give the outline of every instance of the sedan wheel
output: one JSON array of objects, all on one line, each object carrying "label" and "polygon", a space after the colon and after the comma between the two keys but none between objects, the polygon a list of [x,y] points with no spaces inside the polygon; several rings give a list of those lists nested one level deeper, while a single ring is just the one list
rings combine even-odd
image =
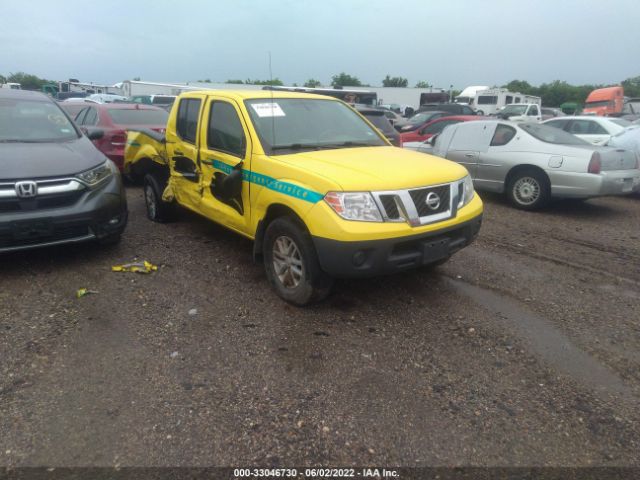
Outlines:
[{"label": "sedan wheel", "polygon": [[545,173],[532,168],[526,168],[509,175],[506,191],[511,203],[517,208],[527,210],[534,210],[542,207],[547,204],[551,196],[551,189],[549,180]]},{"label": "sedan wheel", "polygon": [[540,196],[541,191],[541,187],[535,178],[529,177],[522,177],[515,182],[513,188],[513,195],[517,202],[523,205],[530,205],[535,203]]}]

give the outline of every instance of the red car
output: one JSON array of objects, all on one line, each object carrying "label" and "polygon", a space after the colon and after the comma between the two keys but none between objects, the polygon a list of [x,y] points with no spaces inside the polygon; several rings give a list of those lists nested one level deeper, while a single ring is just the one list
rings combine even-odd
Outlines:
[{"label": "red car", "polygon": [[402,143],[411,142],[421,142],[430,138],[435,135],[441,133],[446,126],[462,122],[485,119],[487,118],[482,116],[460,115],[454,116],[447,116],[435,119],[428,122],[416,130],[404,133],[403,131],[400,135]]},{"label": "red car", "polygon": [[122,170],[124,161],[124,149],[127,137],[127,129],[134,128],[146,128],[164,132],[169,113],[163,109],[147,105],[120,103],[109,103],[107,104],[87,104],[75,117],[75,123],[84,129],[91,127],[104,131],[104,135],[99,139],[93,141],[94,145]]}]

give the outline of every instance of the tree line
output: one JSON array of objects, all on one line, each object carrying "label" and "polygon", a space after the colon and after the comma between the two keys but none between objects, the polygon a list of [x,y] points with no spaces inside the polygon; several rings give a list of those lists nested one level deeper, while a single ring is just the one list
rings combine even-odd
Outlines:
[{"label": "tree line", "polygon": [[[564,81],[559,80],[535,86],[524,80],[513,80],[501,86],[494,85],[493,87],[507,88],[511,91],[541,97],[543,105],[550,106],[559,106],[566,102],[584,103],[589,93],[594,90],[608,85],[596,84],[572,85]],[[32,90],[41,90],[44,85],[55,82],[22,72],[16,72],[5,76],[0,73],[0,83],[20,83],[22,88]],[[360,81],[359,77],[342,72],[332,76],[328,86],[334,87],[368,87],[372,86]],[[620,84],[624,87],[625,95],[631,97],[640,97],[640,75],[623,80]],[[278,78],[268,80],[252,79],[241,80],[237,79],[229,79],[225,83],[232,84],[274,85],[281,86],[285,83]],[[409,83],[407,78],[388,75],[381,81],[383,87],[392,87],[407,88]],[[322,82],[311,77],[303,85],[304,87],[315,88],[324,86]],[[433,86],[425,81],[419,81],[415,84],[415,88],[429,88]],[[198,80],[203,83],[211,83],[211,79]],[[453,96],[460,92],[454,91]],[[298,86],[295,82],[292,86]]]}]

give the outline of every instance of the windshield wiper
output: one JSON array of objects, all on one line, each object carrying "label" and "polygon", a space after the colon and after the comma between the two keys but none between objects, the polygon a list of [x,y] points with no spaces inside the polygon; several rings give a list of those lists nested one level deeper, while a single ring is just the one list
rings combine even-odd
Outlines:
[{"label": "windshield wiper", "polygon": [[322,148],[322,145],[312,144],[295,143],[291,144],[276,145],[271,147],[271,150],[275,151],[278,150],[294,150],[313,149],[317,149]]},{"label": "windshield wiper", "polygon": [[336,148],[351,147],[374,146],[380,146],[378,145],[374,145],[370,143],[364,142],[350,141],[346,141],[344,142],[332,144],[325,144],[321,145],[321,148]]}]

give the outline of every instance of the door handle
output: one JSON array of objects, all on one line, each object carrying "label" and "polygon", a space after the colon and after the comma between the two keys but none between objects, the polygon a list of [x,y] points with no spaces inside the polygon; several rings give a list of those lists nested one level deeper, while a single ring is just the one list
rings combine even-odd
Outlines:
[{"label": "door handle", "polygon": [[183,152],[178,150],[174,150],[174,154],[182,156],[183,155],[185,154]]},{"label": "door handle", "polygon": [[464,156],[468,158],[474,158],[475,156],[475,154],[471,153],[466,153]]}]

